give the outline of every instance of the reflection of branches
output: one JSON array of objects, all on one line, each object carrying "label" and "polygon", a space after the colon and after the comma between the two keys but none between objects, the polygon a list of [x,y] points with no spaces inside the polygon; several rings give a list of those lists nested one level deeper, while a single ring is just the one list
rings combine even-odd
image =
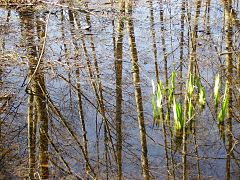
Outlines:
[{"label": "reflection of branches", "polygon": [[82,180],[84,179],[79,176],[80,175],[74,174],[72,173],[67,170],[66,170],[60,166],[59,166],[57,162],[56,163],[53,159],[49,159],[52,164],[60,170],[65,173],[70,175],[74,175],[74,177],[76,177],[78,179]]},{"label": "reflection of branches", "polygon": [[93,179],[95,179],[96,174],[95,174],[93,169],[91,165],[90,164],[89,160],[86,156],[86,154],[83,147],[78,139],[76,134],[72,129],[67,122],[67,121],[56,106],[54,104],[50,97],[48,97],[48,103],[49,101],[50,108],[54,113],[56,115],[59,117],[62,123],[68,131],[69,133],[76,142],[81,150],[84,158],[88,165],[90,169],[94,176]]},{"label": "reflection of branches", "polygon": [[[51,138],[50,138],[48,134],[44,134],[47,136],[48,140],[52,146],[57,155],[59,156],[61,160],[67,168],[68,170],[68,174],[69,174],[73,175],[73,173],[70,167],[64,158],[60,153],[56,146],[53,142]],[[81,179],[83,178],[81,178],[77,176],[77,178]]]},{"label": "reflection of branches", "polygon": [[46,4],[56,6],[62,8],[64,8],[70,10],[76,10],[81,13],[94,15],[94,13],[86,9],[83,9],[79,7],[75,7],[62,4],[57,3],[59,2],[54,3],[42,0],[40,1]]},{"label": "reflection of branches", "polygon": [[41,52],[39,56],[37,64],[34,71],[29,80],[27,84],[26,91],[28,90],[28,86],[31,82],[33,78],[38,70],[40,66],[43,55],[45,50],[46,42],[47,34],[48,30],[48,26],[51,12],[51,10],[48,14],[46,21],[45,29],[45,33],[43,38],[43,42]]},{"label": "reflection of branches", "polygon": [[[27,84],[26,90],[27,92],[28,86],[31,82],[33,78],[38,70],[40,66],[41,62],[45,49],[47,37],[48,30],[49,24],[50,16],[54,7],[52,7],[48,14],[46,19],[45,22],[45,28],[44,32],[43,41],[40,54],[38,60],[37,64],[34,71],[29,80]],[[55,4],[59,3],[58,2],[58,1],[54,3]]]}]

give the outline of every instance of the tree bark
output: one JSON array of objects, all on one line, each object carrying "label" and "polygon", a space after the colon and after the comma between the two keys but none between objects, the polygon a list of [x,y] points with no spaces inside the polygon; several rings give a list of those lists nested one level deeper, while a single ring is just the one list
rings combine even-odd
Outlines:
[{"label": "tree bark", "polygon": [[[195,10],[195,12],[193,26],[190,37],[191,38],[190,45],[189,61],[188,70],[188,80],[189,80],[191,75],[193,75],[196,62],[196,58],[197,42],[197,35],[199,19],[201,4],[202,1],[201,0],[197,0]],[[186,93],[185,97],[184,108],[185,106],[184,113],[184,119],[183,136],[182,158],[182,164],[183,168],[182,179],[185,180],[186,180],[187,176],[187,159],[186,157],[187,153],[186,130],[186,126],[188,107],[188,96]]]},{"label": "tree bark", "polygon": [[226,41],[226,75],[227,97],[228,101],[227,108],[226,127],[227,141],[227,149],[226,168],[226,180],[230,180],[231,177],[230,172],[231,159],[232,143],[232,137],[231,133],[232,129],[232,119],[233,115],[232,111],[233,93],[233,77],[232,79],[233,71],[233,46],[232,37],[233,33],[232,24],[232,16],[231,12],[232,6],[232,1],[230,0],[225,0],[224,3],[224,11],[226,19],[226,27],[225,25],[226,35],[225,37]]},{"label": "tree bark", "polygon": [[142,153],[141,158],[142,167],[144,180],[148,180],[150,179],[149,174],[148,155],[146,135],[146,131],[145,126],[143,109],[142,96],[140,83],[140,79],[138,61],[137,49],[135,40],[134,29],[133,21],[132,16],[132,2],[133,1],[129,0],[127,2],[127,9],[126,11],[128,16],[127,21],[127,28],[129,35],[129,42],[131,58],[132,65],[133,81],[135,92],[136,107],[137,111],[138,121],[140,134],[141,152]]},{"label": "tree bark", "polygon": [[121,180],[122,178],[122,56],[123,42],[124,16],[123,18],[125,11],[125,0],[121,0],[119,3],[120,10],[120,14],[118,19],[116,35],[115,50],[114,52],[115,56],[115,61],[116,81],[116,117],[115,115],[116,126],[117,146],[116,144],[117,167],[118,179]]},{"label": "tree bark", "polygon": [[[30,83],[27,91],[30,92],[29,100],[28,118],[29,134],[29,169],[30,167],[29,174],[30,178],[34,179],[34,165],[36,161],[35,158],[36,147],[35,149],[36,141],[36,117],[39,124],[39,147],[38,152],[39,168],[39,172],[41,179],[49,179],[48,156],[48,137],[47,139],[48,131],[48,116],[45,93],[46,91],[45,84],[44,75],[41,69],[42,65],[41,61],[38,67],[41,67],[36,70],[39,60],[37,56],[37,52],[36,47],[34,40],[34,12],[32,9],[28,9],[27,17],[24,12],[20,12],[20,16],[22,28],[22,34],[25,38],[26,42],[26,46],[29,66]],[[33,117],[33,111],[35,114]]]},{"label": "tree bark", "polygon": [[29,169],[29,179],[35,179],[34,177],[36,161],[36,120],[34,114],[35,107],[34,106],[34,97],[31,93],[28,97],[28,147]]},{"label": "tree bark", "polygon": [[150,29],[152,37],[152,47],[154,58],[154,63],[155,77],[158,84],[160,80],[159,75],[159,71],[157,59],[157,53],[156,38],[156,34],[154,26],[155,21],[154,18],[153,4],[152,0],[149,0],[150,10]]}]

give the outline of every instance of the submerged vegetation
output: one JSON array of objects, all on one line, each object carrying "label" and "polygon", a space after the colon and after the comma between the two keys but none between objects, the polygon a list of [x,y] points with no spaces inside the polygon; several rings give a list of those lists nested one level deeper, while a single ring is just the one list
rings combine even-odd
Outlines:
[{"label": "submerged vegetation", "polygon": [[171,0],[167,1],[157,0],[117,0],[47,1],[43,0],[29,1],[6,0],[0,2],[0,156],[0,179],[119,179],[174,179],[238,179],[240,172],[240,81],[240,1],[222,0]]}]

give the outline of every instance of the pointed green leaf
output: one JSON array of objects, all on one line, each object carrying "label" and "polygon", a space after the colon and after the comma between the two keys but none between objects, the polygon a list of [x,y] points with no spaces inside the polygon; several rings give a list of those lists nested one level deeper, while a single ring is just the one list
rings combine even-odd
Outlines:
[{"label": "pointed green leaf", "polygon": [[215,108],[217,108],[219,103],[219,90],[221,86],[220,81],[220,77],[218,73],[217,76],[215,78],[214,95],[214,104]]},{"label": "pointed green leaf", "polygon": [[201,109],[204,108],[205,104],[205,91],[203,87],[200,87],[199,97],[199,101]]}]

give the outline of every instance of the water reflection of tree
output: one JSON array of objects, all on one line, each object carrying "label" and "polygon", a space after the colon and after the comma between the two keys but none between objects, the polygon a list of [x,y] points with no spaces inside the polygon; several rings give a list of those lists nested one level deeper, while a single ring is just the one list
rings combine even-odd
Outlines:
[{"label": "water reflection of tree", "polygon": [[148,152],[146,134],[143,106],[142,97],[141,87],[140,74],[138,63],[138,57],[136,43],[134,30],[134,26],[132,16],[132,1],[130,0],[131,1],[127,1],[127,8],[126,12],[128,16],[127,21],[127,28],[129,35],[129,39],[130,53],[131,59],[133,78],[133,82],[135,94],[136,106],[137,117],[139,126],[140,139],[141,145],[141,162],[143,174],[144,179],[146,180],[150,179],[149,173]]},{"label": "water reflection of tree", "polygon": [[[148,57],[138,41],[140,37],[139,32],[143,27],[138,22],[140,18],[135,16],[140,12],[131,10],[138,10],[139,1],[135,1],[136,6],[131,6],[131,0],[127,7],[124,0],[118,4],[110,3],[113,11],[116,4],[121,12],[117,16],[116,27],[109,27],[117,30],[110,35],[113,40],[111,48],[100,40],[110,38],[105,33],[103,38],[97,34],[95,39],[94,32],[102,33],[96,25],[100,22],[105,26],[105,16],[96,11],[97,16],[90,14],[81,14],[75,7],[66,10],[64,6],[50,18],[60,22],[61,34],[57,30],[58,24],[52,23],[53,28],[56,28],[56,32],[48,32],[51,36],[44,51],[46,55],[52,57],[47,61],[42,59],[39,69],[35,72],[44,39],[45,22],[40,19],[41,15],[29,11],[20,13],[21,35],[29,63],[28,75],[31,82],[27,87],[28,99],[29,175],[33,180],[34,172],[39,172],[42,177],[49,173],[43,173],[45,167],[42,158],[44,154],[41,148],[49,151],[49,162],[52,166],[52,175],[58,176],[57,171],[64,175],[70,175],[80,179],[102,178],[111,179],[112,175],[118,175],[117,179],[130,178],[129,169],[139,170],[142,165],[143,174],[133,174],[138,177],[144,176],[146,180],[152,175],[157,178],[162,177],[173,179],[181,176],[185,179],[195,176],[199,179],[204,178],[207,171],[204,166],[209,167],[216,163],[213,159],[226,161],[226,177],[229,179],[234,176],[231,171],[236,172],[234,164],[238,164],[236,139],[237,135],[236,131],[239,105],[235,106],[239,97],[238,83],[235,87],[235,82],[239,82],[239,54],[234,54],[237,50],[238,20],[234,8],[229,5],[230,1],[221,1],[225,11],[225,24],[219,24],[225,28],[224,33],[216,34],[225,37],[218,45],[211,16],[216,9],[214,5],[216,1],[204,0],[204,6],[200,6],[200,1],[181,1],[176,7],[181,10],[181,14],[173,16],[172,1],[148,1],[149,8],[148,25],[150,27],[149,34],[143,34],[144,38],[152,38],[151,44],[147,42],[145,47],[151,56],[151,73],[158,83],[164,79],[165,94],[162,115],[164,119],[160,122],[162,126],[155,131],[144,125],[152,119],[147,110],[149,105],[144,106],[145,102],[151,101],[144,95],[149,94],[148,87],[144,87],[144,83],[149,84],[149,80],[144,79],[146,75],[145,65],[142,64],[142,59]],[[183,104],[185,89],[186,72],[189,67],[189,74],[195,74],[199,76],[203,85],[211,89],[211,81],[205,73],[211,68],[204,65],[212,62],[213,72],[221,71],[221,78],[224,85],[227,81],[229,102],[227,119],[220,128],[223,137],[226,137],[226,145],[217,137],[218,133],[214,133],[214,137],[206,138],[217,126],[217,121],[207,120],[204,115],[209,115],[209,109],[195,115],[194,119],[180,136],[183,141],[179,148],[174,148],[173,120],[168,89],[170,85],[169,75],[171,69],[179,70],[176,80],[180,86],[176,88],[176,98]],[[135,135],[125,131],[129,129],[140,130],[140,150],[136,151]],[[217,146],[226,157],[221,156],[211,157],[207,150],[213,150]],[[135,118],[134,113],[137,113],[139,128],[132,128],[134,123],[131,118]],[[128,30],[130,51],[126,48],[127,42],[124,38],[125,30]],[[147,144],[154,147],[159,156],[153,156],[153,151],[147,151]],[[130,75],[129,61],[124,61],[130,54],[133,74]],[[179,40],[175,45],[173,33],[179,36]],[[163,131],[161,140],[153,138],[159,137],[159,129]],[[128,157],[137,158],[134,165],[132,158],[128,164]],[[91,2],[85,8],[92,12]],[[208,99],[208,105],[211,109],[211,99],[209,94]],[[187,114],[189,102],[185,102],[185,109]],[[49,130],[45,130],[48,119],[49,119]],[[194,97],[191,102],[195,105],[197,97]],[[111,25],[115,26],[115,21],[110,18]],[[36,167],[37,163],[42,164],[40,170]],[[61,52],[57,50],[56,46],[62,47]],[[126,86],[136,90],[131,92]],[[59,64],[70,69],[60,68]],[[132,97],[126,100],[127,93]],[[128,14],[123,15],[126,7]],[[171,62],[176,61],[173,69]],[[236,1],[232,3],[236,10]],[[115,66],[114,71],[108,65]],[[132,102],[136,97],[136,106]],[[95,132],[96,136],[92,135],[93,128]],[[110,70],[113,77],[108,76]],[[174,52],[172,46],[177,46]],[[36,149],[39,141],[39,151]],[[55,56],[60,59],[54,61]],[[62,85],[66,89],[60,90]],[[222,19],[223,13],[219,13]],[[226,52],[222,49],[226,46]],[[214,156],[218,153],[214,150]],[[212,113],[215,117],[217,112]],[[172,52],[168,51],[170,46]],[[87,25],[86,30],[83,24]],[[123,26],[125,21],[127,26]],[[57,38],[61,36],[61,41]],[[43,76],[47,77],[47,82]]]},{"label": "water reflection of tree", "polygon": [[[21,27],[22,35],[24,40],[24,45],[26,48],[27,52],[26,52],[28,60],[29,67],[29,71],[28,75],[29,79],[29,83],[26,91],[29,93],[28,104],[28,139],[29,161],[29,177],[34,180],[34,174],[36,170],[36,136],[37,123],[39,127],[38,136],[39,143],[38,150],[39,174],[42,179],[46,179],[49,177],[48,152],[48,116],[46,95],[46,91],[45,80],[43,70],[43,63],[41,57],[37,53],[37,49],[35,41],[35,34],[34,30],[35,26],[34,21],[34,13],[33,9],[26,9],[26,11],[20,11]],[[43,27],[43,31],[39,32],[39,36],[40,48],[43,42],[44,31],[45,27]],[[39,54],[40,54],[43,47],[38,49],[40,50]]]}]

